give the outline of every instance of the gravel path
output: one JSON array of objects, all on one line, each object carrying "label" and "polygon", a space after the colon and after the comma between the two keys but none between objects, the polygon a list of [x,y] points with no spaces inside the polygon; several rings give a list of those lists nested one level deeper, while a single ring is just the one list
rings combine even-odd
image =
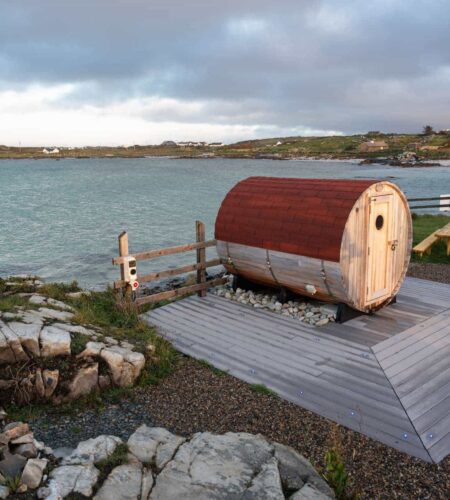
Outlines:
[{"label": "gravel path", "polygon": [[[72,447],[82,440],[104,433],[114,434],[126,439],[140,423],[163,426],[174,432],[184,435],[207,430],[219,433],[230,431],[243,431],[263,434],[269,438],[294,447],[314,463],[320,466],[336,425],[324,418],[273,396],[255,393],[249,385],[229,375],[217,375],[211,369],[183,356],[176,372],[164,380],[159,386],[134,390],[133,400],[123,400],[119,405],[109,405],[103,412],[88,411],[69,416],[47,415],[31,422],[37,438],[53,447],[68,446]],[[345,459],[355,490],[362,498],[447,499],[450,489],[450,456],[439,465],[427,464],[381,444],[355,432],[339,427],[345,452]]]},{"label": "gravel path", "polygon": [[450,284],[450,257],[449,260],[449,264],[429,263],[411,262],[407,271],[408,276],[440,282]]}]

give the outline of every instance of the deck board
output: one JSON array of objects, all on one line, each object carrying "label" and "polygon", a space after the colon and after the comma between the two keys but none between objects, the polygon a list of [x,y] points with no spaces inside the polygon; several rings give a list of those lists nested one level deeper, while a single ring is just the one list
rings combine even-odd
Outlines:
[{"label": "deck board", "polygon": [[397,303],[371,316],[361,316],[341,325],[331,323],[321,328],[316,328],[294,319],[244,305],[209,294],[204,298],[193,296],[145,313],[142,318],[153,325],[182,352],[197,359],[205,359],[215,366],[249,383],[262,383],[287,400],[397,449],[424,460],[438,462],[450,452],[450,286],[408,278],[399,295]]}]

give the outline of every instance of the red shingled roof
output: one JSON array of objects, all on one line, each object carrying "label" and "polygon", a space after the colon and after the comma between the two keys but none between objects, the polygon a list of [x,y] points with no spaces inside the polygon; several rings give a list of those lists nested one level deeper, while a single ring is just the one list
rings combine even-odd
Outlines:
[{"label": "red shingled roof", "polygon": [[240,182],[231,189],[223,201],[218,213],[215,226],[215,239],[224,241],[338,262],[340,258],[341,241],[346,222],[352,207],[364,190],[377,181],[371,180],[301,179],[295,178],[251,177]]}]

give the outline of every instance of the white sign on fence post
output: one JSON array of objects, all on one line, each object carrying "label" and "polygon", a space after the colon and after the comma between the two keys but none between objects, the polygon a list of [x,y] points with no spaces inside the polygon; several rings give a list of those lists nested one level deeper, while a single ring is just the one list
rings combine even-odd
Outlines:
[{"label": "white sign on fence post", "polygon": [[440,202],[440,211],[445,211],[443,212],[450,211],[450,194],[441,194],[440,197],[443,198],[448,198],[446,199],[441,199]]}]

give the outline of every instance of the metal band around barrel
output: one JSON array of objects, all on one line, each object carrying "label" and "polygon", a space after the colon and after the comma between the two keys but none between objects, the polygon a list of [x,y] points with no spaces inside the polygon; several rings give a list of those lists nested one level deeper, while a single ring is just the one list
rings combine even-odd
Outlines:
[{"label": "metal band around barrel", "polygon": [[226,246],[227,258],[227,264],[233,267],[234,271],[237,273],[238,273],[238,270],[235,265],[231,257],[229,249],[229,243],[227,242],[225,242]]},{"label": "metal band around barrel", "polygon": [[273,271],[273,270],[270,259],[269,250],[266,250],[266,262],[269,270],[272,276],[272,277],[277,285],[277,286],[282,287],[282,286],[277,279]]}]

